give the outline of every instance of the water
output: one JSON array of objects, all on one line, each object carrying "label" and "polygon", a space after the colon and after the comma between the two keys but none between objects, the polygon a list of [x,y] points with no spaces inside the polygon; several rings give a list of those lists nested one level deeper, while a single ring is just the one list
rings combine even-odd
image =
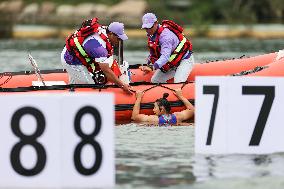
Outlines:
[{"label": "water", "polygon": [[284,188],[284,154],[258,155],[206,155],[194,154],[194,127],[175,127],[167,128],[138,126],[134,124],[121,126],[116,128],[116,165],[117,169],[116,176],[117,176],[118,188],[145,188],[150,189],[165,187],[175,189],[198,188],[250,188],[254,189],[265,188]]},{"label": "water", "polygon": [[[204,189],[211,188],[238,189],[243,188],[254,189],[263,189],[267,188],[280,189],[284,188],[284,153],[266,155],[199,155],[194,153],[194,127],[172,127],[168,128],[160,127],[148,127],[141,125],[129,124],[116,127],[115,132],[116,136],[115,140],[116,158],[116,189],[126,189],[130,188],[145,189],[167,188],[172,189],[185,189],[189,188]],[[0,72],[9,71],[32,70],[27,58],[28,51],[32,53],[41,69],[48,69],[61,68],[60,59],[60,54],[64,41],[57,39],[51,40],[4,40],[0,41]],[[245,55],[249,56],[277,51],[284,48],[284,41],[275,39],[267,40],[245,39],[219,40],[214,40],[202,38],[193,39],[196,62],[202,62],[210,60],[236,58]],[[129,40],[125,45],[125,59],[132,64],[140,64],[144,62],[147,55],[144,40]]]},{"label": "water", "polygon": [[[32,70],[28,60],[27,55],[30,52],[37,61],[38,64],[41,69],[50,69],[61,68],[60,57],[61,50],[63,49],[64,44],[64,40],[60,39],[36,40],[29,39],[27,40],[0,40],[0,72],[9,71],[13,71]],[[194,53],[196,62],[203,62],[211,60],[234,58],[237,58],[243,55],[250,56],[277,51],[284,48],[284,40],[274,39],[259,40],[255,39],[234,39],[230,40],[220,39],[215,39],[198,38],[191,40],[193,41]],[[131,64],[142,64],[146,62],[147,53],[146,42],[142,39],[133,39],[126,42],[125,43],[124,59]]]}]

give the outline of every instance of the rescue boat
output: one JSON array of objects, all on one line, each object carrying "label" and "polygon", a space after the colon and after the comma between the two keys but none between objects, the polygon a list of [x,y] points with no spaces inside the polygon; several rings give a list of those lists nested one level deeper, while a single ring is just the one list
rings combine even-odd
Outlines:
[{"label": "rescue boat", "polygon": [[[184,109],[182,102],[177,99],[173,92],[174,89],[181,87],[183,91],[183,95],[193,103],[195,98],[194,85],[195,78],[198,76],[272,76],[284,76],[284,55],[283,51],[251,57],[241,57],[236,59],[213,61],[215,62],[199,63],[195,64],[187,82],[174,84],[168,81],[168,83],[156,84],[150,83],[152,73],[145,74],[139,69],[134,67],[130,67],[131,77],[131,84],[133,91],[141,90],[145,92],[141,105],[141,112],[145,114],[152,114],[153,104],[157,99],[162,97],[163,93],[167,92],[169,95],[168,99],[171,104],[173,112]],[[42,70],[39,75],[37,71],[6,72],[0,74],[0,94],[5,95],[15,93],[52,93],[97,92],[110,92],[115,94],[115,117],[116,123],[126,123],[131,121],[131,117],[132,109],[136,99],[135,94],[131,95],[126,94],[117,86],[112,84],[100,85],[82,84],[68,85],[68,75],[65,70],[62,69],[58,70]],[[45,87],[43,84],[44,80]]]}]

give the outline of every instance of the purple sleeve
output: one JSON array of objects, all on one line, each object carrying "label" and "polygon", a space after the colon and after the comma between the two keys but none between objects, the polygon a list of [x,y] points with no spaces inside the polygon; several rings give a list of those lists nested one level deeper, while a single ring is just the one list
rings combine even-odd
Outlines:
[{"label": "purple sleeve", "polygon": [[74,65],[80,65],[82,64],[80,60],[75,56],[71,54],[67,49],[64,54],[64,58],[67,64]]},{"label": "purple sleeve", "polygon": [[89,55],[93,58],[97,58],[106,57],[108,56],[108,52],[106,48],[105,48],[95,39],[91,39],[89,40],[84,44],[84,48]]},{"label": "purple sleeve", "polygon": [[161,55],[157,61],[155,62],[156,66],[157,66],[160,68],[168,62],[171,55],[174,50],[175,50],[179,43],[179,41],[177,37],[173,32],[168,29],[164,29],[160,36],[161,54]]}]

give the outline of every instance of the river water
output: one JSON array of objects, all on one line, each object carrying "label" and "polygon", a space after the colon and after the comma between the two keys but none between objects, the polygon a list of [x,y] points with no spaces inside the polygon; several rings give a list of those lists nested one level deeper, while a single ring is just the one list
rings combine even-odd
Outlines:
[{"label": "river water", "polygon": [[[37,62],[40,69],[47,69],[62,68],[60,62],[60,54],[65,42],[61,39],[34,40],[30,39],[27,40],[0,40],[0,72],[7,71],[15,71],[30,70],[32,69],[27,58],[28,53],[30,52]],[[276,39],[268,39],[264,40],[252,39],[216,39],[198,38],[192,40],[195,59],[196,62],[203,62],[213,60],[232,58],[237,58],[243,55],[249,56],[277,51],[284,48],[284,40]],[[142,64],[146,62],[145,58],[147,57],[146,41],[141,39],[133,39],[125,42],[124,59],[131,64]]]},{"label": "river water", "polygon": [[[194,127],[146,127],[142,125],[132,124],[127,125],[121,125],[115,128],[116,172],[116,189],[123,189],[133,188],[142,189],[170,188],[171,189],[204,188],[245,189],[263,189],[267,188],[280,189],[284,189],[284,153],[264,155],[202,155],[194,153]],[[29,52],[33,55],[41,69],[50,69],[61,68],[60,59],[60,54],[64,44],[62,39],[52,39],[47,40],[0,40],[0,72],[13,71],[32,70],[27,57]],[[197,38],[192,40],[194,47],[194,53],[196,62],[202,62],[223,59],[237,58],[243,55],[250,56],[278,51],[280,49],[284,49],[284,41],[280,39],[259,40],[255,39],[215,39]],[[125,49],[124,58],[131,64],[140,64],[145,62],[145,58],[147,54],[144,40],[129,40],[125,45]]]}]

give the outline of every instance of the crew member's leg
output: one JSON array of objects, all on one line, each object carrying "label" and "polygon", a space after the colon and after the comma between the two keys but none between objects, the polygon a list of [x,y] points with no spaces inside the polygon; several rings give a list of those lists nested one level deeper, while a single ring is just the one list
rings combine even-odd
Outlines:
[{"label": "crew member's leg", "polygon": [[86,67],[83,65],[71,65],[67,64],[64,58],[64,53],[65,55],[66,48],[64,48],[61,54],[61,62],[63,66],[66,70],[69,76],[69,84],[95,84],[95,83]]},{"label": "crew member's leg", "polygon": [[158,71],[157,69],[151,79],[151,82],[154,83],[166,83],[167,81],[168,80],[174,77],[175,73],[175,70],[169,70],[168,72],[164,73],[160,70],[158,68]]},{"label": "crew member's leg", "polygon": [[194,63],[194,59],[193,54],[192,54],[189,59],[186,59],[182,60],[180,64],[176,70],[174,77],[174,83],[184,82],[187,81],[189,75],[192,70]]}]

